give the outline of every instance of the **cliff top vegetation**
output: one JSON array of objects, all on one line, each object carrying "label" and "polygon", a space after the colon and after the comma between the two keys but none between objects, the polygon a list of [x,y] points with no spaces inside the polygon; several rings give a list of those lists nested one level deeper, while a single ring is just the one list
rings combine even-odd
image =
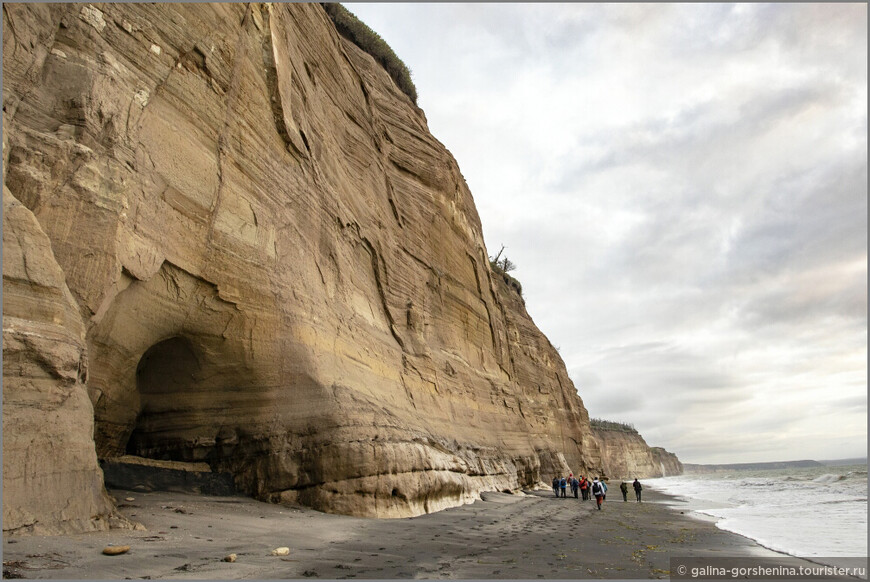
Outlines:
[{"label": "cliff top vegetation", "polygon": [[322,3],[323,7],[335,25],[339,33],[375,59],[387,72],[396,84],[398,88],[408,96],[416,106],[417,103],[417,91],[411,77],[411,71],[384,40],[373,30],[360,20],[340,3]]},{"label": "cliff top vegetation", "polygon": [[633,424],[606,420],[597,418],[592,418],[590,422],[593,429],[605,430],[639,434]]},{"label": "cliff top vegetation", "polygon": [[490,266],[492,271],[503,278],[505,284],[514,289],[522,299],[522,285],[518,280],[508,273],[516,268],[516,265],[511,261],[506,256],[502,257],[505,247],[503,244],[498,254],[494,257],[490,257]]}]

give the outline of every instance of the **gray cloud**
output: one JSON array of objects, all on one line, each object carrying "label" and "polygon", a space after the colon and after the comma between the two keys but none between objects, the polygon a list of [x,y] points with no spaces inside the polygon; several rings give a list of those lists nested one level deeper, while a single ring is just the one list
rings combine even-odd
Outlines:
[{"label": "gray cloud", "polygon": [[669,4],[665,5],[515,4],[355,4],[350,7],[385,38],[412,69],[431,130],[455,155],[474,195],[489,247],[505,244],[524,288],[528,311],[560,351],[591,415],[634,423],[651,444],[664,446],[691,462],[731,462],[812,457],[831,458],[866,454],[867,292],[867,6],[862,4]]}]

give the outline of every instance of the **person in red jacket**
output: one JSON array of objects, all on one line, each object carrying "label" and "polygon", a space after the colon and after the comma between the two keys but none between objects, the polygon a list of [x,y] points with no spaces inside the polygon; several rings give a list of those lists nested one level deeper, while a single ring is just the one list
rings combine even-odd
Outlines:
[{"label": "person in red jacket", "polygon": [[585,476],[581,476],[580,481],[580,485],[579,485],[581,492],[582,496],[582,500],[586,501],[589,497],[589,483]]}]

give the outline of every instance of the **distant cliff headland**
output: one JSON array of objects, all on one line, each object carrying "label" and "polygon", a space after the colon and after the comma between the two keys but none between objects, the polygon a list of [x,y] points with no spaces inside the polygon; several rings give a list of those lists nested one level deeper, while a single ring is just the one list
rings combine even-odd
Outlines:
[{"label": "distant cliff headland", "polygon": [[693,464],[687,463],[683,464],[683,468],[686,473],[695,473],[699,474],[723,472],[739,470],[758,470],[821,467],[826,466],[822,462],[811,460],[800,460],[796,461],[765,462],[749,463],[723,464]]},{"label": "distant cliff headland", "polygon": [[674,454],[648,447],[639,434],[594,427],[559,354],[528,316],[518,287],[491,265],[474,201],[454,158],[429,131],[424,113],[381,61],[347,39],[321,4],[20,4],[4,4],[3,117],[3,445],[4,533],[62,533],[131,525],[117,516],[99,462],[138,457],[137,469],[171,463],[172,470],[219,473],[238,490],[263,500],[300,503],[326,511],[377,517],[413,516],[472,501],[483,491],[515,491],[569,472],[644,478],[682,470]]},{"label": "distant cliff headland", "polygon": [[659,477],[679,475],[683,473],[683,465],[675,455],[662,448],[649,446],[633,425],[600,419],[592,419],[591,424],[595,436],[600,445],[602,463],[607,469],[607,476],[614,478],[625,479]]}]

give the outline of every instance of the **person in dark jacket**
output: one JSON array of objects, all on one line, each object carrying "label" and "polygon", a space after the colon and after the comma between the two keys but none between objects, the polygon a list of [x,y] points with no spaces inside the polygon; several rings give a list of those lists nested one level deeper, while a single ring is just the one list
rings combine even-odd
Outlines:
[{"label": "person in dark jacket", "polygon": [[579,499],[579,482],[576,478],[572,478],[571,484],[571,488],[575,499]]},{"label": "person in dark jacket", "polygon": [[627,499],[628,485],[623,480],[620,485],[620,490],[622,494],[625,503],[626,501],[627,503]]},{"label": "person in dark jacket", "polygon": [[641,502],[641,495],[642,487],[637,478],[633,481],[633,485],[635,492],[636,496],[636,500],[637,502]]},{"label": "person in dark jacket", "polygon": [[557,498],[559,495],[559,477],[557,476],[553,478],[552,486],[554,493],[554,494]]}]

